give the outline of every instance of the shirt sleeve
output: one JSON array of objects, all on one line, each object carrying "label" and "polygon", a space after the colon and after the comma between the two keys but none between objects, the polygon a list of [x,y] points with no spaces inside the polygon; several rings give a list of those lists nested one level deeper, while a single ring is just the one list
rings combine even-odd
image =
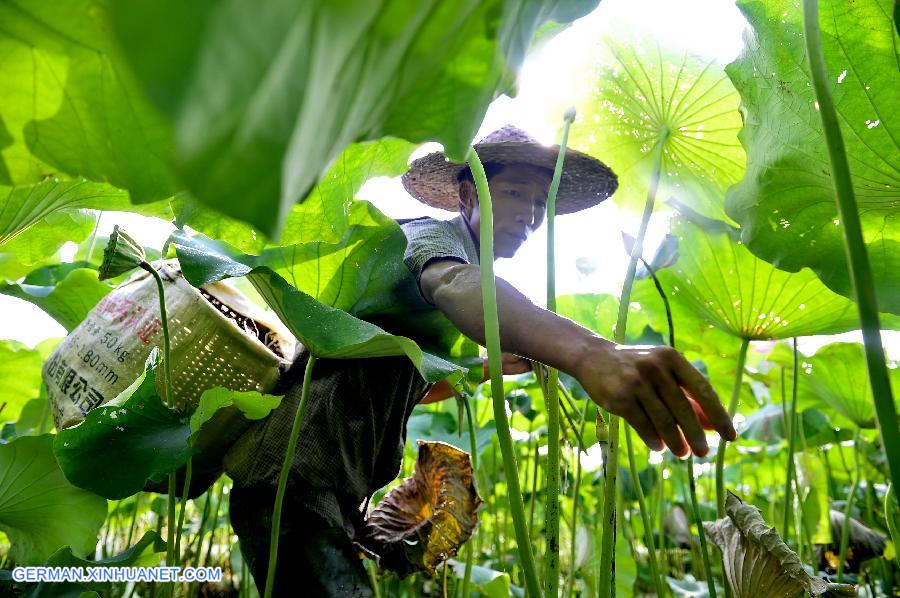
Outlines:
[{"label": "shirt sleeve", "polygon": [[452,223],[428,218],[407,222],[401,226],[407,237],[408,243],[404,258],[404,262],[416,280],[421,295],[421,287],[420,280],[422,272],[429,263],[438,259],[449,259],[458,261],[462,263],[470,263],[464,242],[457,233]]}]

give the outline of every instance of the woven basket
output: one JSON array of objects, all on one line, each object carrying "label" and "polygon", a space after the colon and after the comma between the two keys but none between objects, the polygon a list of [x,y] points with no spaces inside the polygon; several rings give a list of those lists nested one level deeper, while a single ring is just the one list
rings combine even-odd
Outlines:
[{"label": "woven basket", "polygon": [[[189,284],[183,277],[175,260],[154,263],[164,282],[172,352],[173,387],[176,407],[183,409],[196,404],[204,390],[218,386],[236,390],[269,391],[275,385],[288,356],[293,354],[295,341],[280,324],[250,303],[241,293],[224,283],[216,283],[203,287],[203,293]],[[105,297],[55,351],[44,367],[43,376],[47,384],[57,429],[63,429],[79,423],[87,412],[115,397],[129,386],[142,372],[151,350],[163,343],[157,286],[149,273],[140,271]],[[204,294],[226,306],[229,312],[254,322],[258,328],[270,331],[271,349],[252,334],[242,329]]]}]

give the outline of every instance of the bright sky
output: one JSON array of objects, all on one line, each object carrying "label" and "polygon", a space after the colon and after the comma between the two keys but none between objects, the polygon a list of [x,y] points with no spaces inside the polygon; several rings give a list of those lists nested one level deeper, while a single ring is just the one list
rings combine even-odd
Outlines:
[{"label": "bright sky", "polygon": [[[742,32],[747,23],[734,5],[724,0],[603,0],[598,9],[554,38],[528,58],[522,72],[517,98],[500,97],[491,105],[478,136],[479,138],[509,122],[523,129],[543,143],[554,144],[562,115],[553,112],[572,103],[584,90],[585,82],[575,76],[591,54],[587,50],[604,32],[644,33],[675,50],[685,50],[726,64],[737,56],[742,46]],[[557,293],[600,292],[619,294],[628,257],[622,246],[621,232],[636,233],[639,217],[619,211],[610,200],[594,208],[557,220]],[[543,227],[526,243],[515,258],[498,262],[496,272],[538,303],[545,304],[545,270],[546,236]],[[15,338],[31,346],[45,338],[65,335],[64,330],[43,312],[22,301],[0,296],[0,338]],[[367,182],[357,197],[371,201],[390,217],[400,218],[430,215],[447,219],[451,214],[427,207],[407,196],[398,179],[378,178]],[[101,234],[107,234],[117,222],[145,245],[161,247],[172,228],[170,224],[124,213],[106,213],[101,224]],[[650,222],[646,254],[650,255],[665,233],[665,221]],[[885,334],[888,352],[894,358],[900,358],[900,334]],[[578,259],[592,261],[597,269],[588,276],[578,271],[575,265]],[[803,342],[803,348],[810,352],[834,337],[820,337]],[[441,147],[430,143],[415,153],[413,159]],[[859,340],[859,334],[841,335],[840,340]]]}]

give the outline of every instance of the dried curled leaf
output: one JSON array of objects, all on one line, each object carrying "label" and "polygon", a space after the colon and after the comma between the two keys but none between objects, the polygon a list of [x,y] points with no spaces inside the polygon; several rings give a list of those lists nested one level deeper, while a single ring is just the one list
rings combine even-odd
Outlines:
[{"label": "dried curled leaf", "polygon": [[798,598],[806,592],[813,596],[823,596],[836,598],[856,596],[856,588],[851,585],[831,583],[822,578],[810,576],[803,567],[799,558],[782,540],[774,528],[767,527],[756,507],[744,503],[730,491],[726,499],[726,512],[728,517],[704,524],[708,537],[723,553],[726,576],[734,598]]},{"label": "dried curled leaf", "polygon": [[434,576],[437,565],[456,554],[459,547],[470,538],[477,524],[477,508],[482,502],[475,486],[473,471],[468,453],[442,442],[418,441],[419,451],[413,475],[389,493],[370,514],[366,521],[364,533],[359,542],[364,551],[377,560],[381,568],[395,572],[402,578],[415,571],[425,571]]}]

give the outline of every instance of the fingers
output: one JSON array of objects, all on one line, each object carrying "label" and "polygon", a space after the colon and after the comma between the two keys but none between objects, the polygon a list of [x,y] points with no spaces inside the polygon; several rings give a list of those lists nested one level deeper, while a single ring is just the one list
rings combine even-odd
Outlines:
[{"label": "fingers", "polygon": [[709,448],[701,424],[689,400],[681,389],[667,372],[661,372],[654,380],[658,394],[669,411],[673,415],[693,453],[701,457],[707,455]]},{"label": "fingers", "polygon": [[679,353],[672,349],[671,358],[672,370],[678,383],[685,389],[695,403],[699,405],[713,427],[722,437],[728,440],[735,440],[737,435],[730,416],[719,400],[717,395],[710,384],[702,374],[698,371]]},{"label": "fingers", "polygon": [[669,449],[678,457],[683,457],[687,455],[690,449],[679,429],[675,419],[670,411],[653,390],[646,388],[640,390],[638,394],[638,400],[652,422],[657,434],[662,437]]},{"label": "fingers", "polygon": [[692,408],[699,419],[701,426],[706,430],[713,430],[715,429],[713,425],[703,410],[697,402],[692,399],[693,398],[687,397],[690,403]]},{"label": "fingers", "polygon": [[653,451],[662,451],[665,447],[663,442],[656,429],[641,406],[639,402],[634,402],[622,415],[626,420],[635,430],[646,445]]}]

